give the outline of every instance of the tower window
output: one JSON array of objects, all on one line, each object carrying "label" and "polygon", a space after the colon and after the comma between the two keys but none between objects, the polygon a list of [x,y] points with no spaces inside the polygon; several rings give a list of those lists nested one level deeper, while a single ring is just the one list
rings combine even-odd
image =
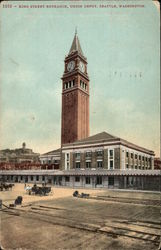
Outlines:
[{"label": "tower window", "polygon": [[73,87],[75,84],[75,78],[73,81]]},{"label": "tower window", "polygon": [[71,88],[71,81],[69,81],[69,88]]}]

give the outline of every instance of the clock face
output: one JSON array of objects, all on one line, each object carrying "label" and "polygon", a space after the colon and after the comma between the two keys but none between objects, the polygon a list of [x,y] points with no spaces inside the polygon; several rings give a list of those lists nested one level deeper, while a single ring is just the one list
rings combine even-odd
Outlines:
[{"label": "clock face", "polygon": [[67,65],[67,69],[70,73],[75,67],[75,62],[74,61],[70,61]]},{"label": "clock face", "polygon": [[79,67],[79,68],[84,74],[85,70],[85,66],[83,62],[80,62]]}]

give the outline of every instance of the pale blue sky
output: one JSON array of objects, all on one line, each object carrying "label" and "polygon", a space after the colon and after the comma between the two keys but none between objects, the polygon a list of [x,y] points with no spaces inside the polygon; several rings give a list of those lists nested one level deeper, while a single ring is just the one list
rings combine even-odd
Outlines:
[{"label": "pale blue sky", "polygon": [[[146,0],[138,4],[144,3],[146,8],[104,9],[70,9],[20,9],[16,8],[8,9],[3,9],[1,4],[1,57],[1,111],[1,148],[11,148],[20,147],[23,141],[36,152],[42,153],[60,147],[61,119],[61,79],[64,68],[64,59],[71,46],[76,26],[78,27],[78,34],[82,49],[88,61],[88,71],[90,79],[90,135],[105,131],[139,145],[155,151],[159,155],[160,130],[159,87],[159,13],[155,5]],[[62,4],[59,2],[48,2],[52,4]],[[98,2],[93,3],[99,6]]]}]

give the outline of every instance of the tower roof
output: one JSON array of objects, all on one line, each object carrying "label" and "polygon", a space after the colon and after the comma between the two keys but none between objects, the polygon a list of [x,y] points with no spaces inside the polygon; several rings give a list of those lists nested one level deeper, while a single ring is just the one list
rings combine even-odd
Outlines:
[{"label": "tower roof", "polygon": [[74,38],[72,44],[71,49],[70,47],[69,55],[72,54],[72,53],[77,51],[80,55],[84,56],[83,53],[83,52],[80,45],[79,39],[77,34],[77,30],[76,30]]}]

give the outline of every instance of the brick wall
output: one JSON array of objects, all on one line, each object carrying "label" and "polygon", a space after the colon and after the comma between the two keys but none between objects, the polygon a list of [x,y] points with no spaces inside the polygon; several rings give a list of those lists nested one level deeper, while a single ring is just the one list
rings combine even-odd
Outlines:
[{"label": "brick wall", "polygon": [[116,148],[115,150],[114,148],[114,168],[116,169],[120,169],[120,164],[121,160],[120,156],[121,152],[120,148]]}]

